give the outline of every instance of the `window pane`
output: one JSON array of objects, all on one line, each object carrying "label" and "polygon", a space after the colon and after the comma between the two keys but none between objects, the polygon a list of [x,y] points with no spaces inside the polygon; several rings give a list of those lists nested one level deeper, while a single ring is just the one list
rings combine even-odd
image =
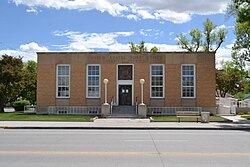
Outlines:
[{"label": "window pane", "polygon": [[69,75],[69,66],[65,66],[65,75]]},{"label": "window pane", "polygon": [[88,73],[87,80],[88,78],[87,92],[87,96],[90,97],[99,97],[99,93],[100,81],[100,69],[99,65],[88,65]]},{"label": "window pane", "polygon": [[164,83],[163,78],[163,65],[152,65],[151,68],[151,97],[163,97],[163,81]]},{"label": "window pane", "polygon": [[185,86],[194,86],[194,78],[192,77],[183,77],[182,85]]},{"label": "window pane", "polygon": [[195,84],[194,67],[194,65],[183,65],[182,68],[182,97],[192,97],[196,96],[194,94],[195,86],[194,88]]},{"label": "window pane", "polygon": [[189,65],[190,66],[182,66],[182,75],[194,75],[194,67]]},{"label": "window pane", "polygon": [[163,84],[163,77],[161,76],[156,76],[158,77],[152,76],[152,80],[151,78],[152,82],[151,81],[152,86],[162,86]]},{"label": "window pane", "polygon": [[152,71],[151,70],[152,75],[163,75],[163,66],[153,66],[151,67]]},{"label": "window pane", "polygon": [[59,75],[58,80],[58,86],[69,86],[69,77],[60,77]]},{"label": "window pane", "polygon": [[163,97],[163,87],[152,87],[152,96],[155,97]]},{"label": "window pane", "polygon": [[88,96],[91,97],[99,97],[99,87],[88,87]]},{"label": "window pane", "polygon": [[194,88],[192,87],[183,87],[183,97],[193,97],[194,95]]},{"label": "window pane", "polygon": [[60,97],[69,97],[69,93],[70,79],[70,75],[69,70],[70,72],[70,66],[68,65],[58,65],[57,68],[57,93],[58,91],[57,96]]}]

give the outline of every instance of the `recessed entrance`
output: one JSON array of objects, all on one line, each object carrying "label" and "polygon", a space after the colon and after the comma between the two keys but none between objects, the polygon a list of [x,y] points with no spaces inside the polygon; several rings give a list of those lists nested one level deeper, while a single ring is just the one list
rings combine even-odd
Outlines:
[{"label": "recessed entrance", "polygon": [[133,64],[117,64],[117,82],[116,93],[117,101],[119,106],[133,106],[134,104],[134,68]]},{"label": "recessed entrance", "polygon": [[119,85],[119,105],[130,105],[131,107],[132,103],[132,85]]}]

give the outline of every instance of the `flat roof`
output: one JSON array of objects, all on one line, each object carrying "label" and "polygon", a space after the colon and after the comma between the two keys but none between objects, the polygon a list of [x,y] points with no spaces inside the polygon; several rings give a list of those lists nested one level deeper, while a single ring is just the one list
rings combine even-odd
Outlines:
[{"label": "flat roof", "polygon": [[214,51],[212,52],[206,52],[202,51],[196,52],[180,51],[176,51],[162,52],[77,52],[71,51],[73,52],[69,51],[50,51],[48,52],[35,52],[38,54],[73,54],[71,53],[78,54],[100,54],[98,53],[103,54],[122,54],[126,53],[137,54],[142,54],[140,53],[147,54],[157,54],[172,53],[179,53],[188,54],[193,53],[191,54],[206,53],[215,53]]}]

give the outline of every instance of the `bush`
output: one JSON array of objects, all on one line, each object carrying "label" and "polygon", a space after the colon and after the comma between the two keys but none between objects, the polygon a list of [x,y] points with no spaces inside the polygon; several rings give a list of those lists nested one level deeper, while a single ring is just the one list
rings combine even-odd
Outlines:
[{"label": "bush", "polygon": [[23,111],[24,110],[24,106],[29,105],[30,105],[30,102],[26,100],[19,100],[21,101],[16,101],[13,103],[13,107],[15,110],[16,111]]},{"label": "bush", "polygon": [[238,115],[244,115],[244,112],[239,112]]},{"label": "bush", "polygon": [[249,115],[250,115],[250,112],[246,113]]}]

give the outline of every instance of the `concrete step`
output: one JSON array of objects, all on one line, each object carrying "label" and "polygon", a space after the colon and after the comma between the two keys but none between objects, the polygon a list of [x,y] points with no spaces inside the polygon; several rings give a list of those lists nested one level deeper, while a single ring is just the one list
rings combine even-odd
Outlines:
[{"label": "concrete step", "polygon": [[134,115],[126,114],[113,114],[109,116],[106,117],[109,118],[135,118],[133,119],[139,118],[138,115],[132,114]]},{"label": "concrete step", "polygon": [[136,115],[135,106],[113,106],[112,109],[112,115]]},{"label": "concrete step", "polygon": [[135,106],[113,106],[112,109],[112,114],[106,118],[138,118],[138,114],[137,116],[135,109]]}]

